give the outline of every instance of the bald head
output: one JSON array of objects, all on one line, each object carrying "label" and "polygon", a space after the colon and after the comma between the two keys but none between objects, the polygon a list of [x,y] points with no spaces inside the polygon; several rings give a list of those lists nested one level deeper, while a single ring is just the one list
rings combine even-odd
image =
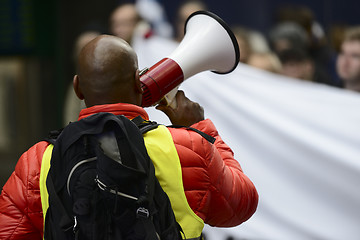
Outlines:
[{"label": "bald head", "polygon": [[79,98],[83,98],[87,107],[95,105],[123,102],[141,105],[141,90],[138,72],[137,57],[134,51],[127,42],[117,37],[106,35],[101,35],[92,40],[84,47],[80,53],[78,61],[78,72],[74,79],[74,89]]}]

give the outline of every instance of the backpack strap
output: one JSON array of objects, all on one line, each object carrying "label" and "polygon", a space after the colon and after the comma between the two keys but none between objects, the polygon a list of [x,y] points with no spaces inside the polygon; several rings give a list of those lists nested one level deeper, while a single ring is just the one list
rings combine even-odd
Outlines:
[{"label": "backpack strap", "polygon": [[[139,223],[134,228],[138,230],[136,231],[141,231],[145,230],[145,232],[149,235],[149,239],[158,239],[158,238],[155,234],[156,232],[154,224],[152,222],[149,210],[153,212],[155,210],[150,208],[153,204],[155,189],[155,185],[157,180],[155,180],[155,169],[153,164],[151,160],[149,160],[149,167],[147,191],[148,195],[147,197],[143,198],[140,197],[137,201],[138,207],[136,211],[136,217],[140,220]],[[141,206],[147,206],[145,205],[149,206],[149,209],[147,209]]]},{"label": "backpack strap", "polygon": [[[56,208],[61,214],[61,218],[59,222],[59,225],[62,230],[67,231],[73,228],[74,232],[75,232],[76,223],[76,219],[72,219],[67,212],[58,195],[56,192],[52,179],[51,175],[49,174],[48,174],[46,182],[47,183],[47,187],[49,194],[51,197],[50,201],[54,208]],[[48,227],[46,223],[45,224],[45,229],[44,233],[45,235],[45,239],[52,239],[51,236],[46,234],[51,232],[50,228],[47,232],[46,229]],[[49,212],[48,211],[45,218],[49,218]]]},{"label": "backpack strap", "polygon": [[135,118],[131,120],[136,125],[137,125],[140,130],[141,133],[143,134],[158,127],[159,125],[161,125],[154,121],[152,121],[144,120],[140,115]]},{"label": "backpack strap", "polygon": [[133,122],[138,126],[145,121],[140,115],[136,117],[131,120]]},{"label": "backpack strap", "polygon": [[59,135],[60,135],[64,128],[60,128],[62,129],[54,130],[53,130],[49,132],[47,137],[44,140],[54,145]]}]

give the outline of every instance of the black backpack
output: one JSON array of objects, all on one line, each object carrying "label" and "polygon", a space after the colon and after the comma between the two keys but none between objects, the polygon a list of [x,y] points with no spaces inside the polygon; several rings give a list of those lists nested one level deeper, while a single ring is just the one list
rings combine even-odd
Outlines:
[{"label": "black backpack", "polygon": [[155,122],[143,121],[140,117],[132,121],[123,116],[118,116],[108,113],[99,113],[70,124],[62,130],[59,136],[54,137],[50,140],[54,145],[51,161],[51,165],[46,182],[49,195],[49,207],[46,213],[44,235],[45,240],[56,239],[89,239],[93,240],[112,239],[127,239],[172,240],[181,239],[181,229],[176,220],[168,197],[161,187],[155,175],[154,166],[147,153],[142,134],[157,127]]}]

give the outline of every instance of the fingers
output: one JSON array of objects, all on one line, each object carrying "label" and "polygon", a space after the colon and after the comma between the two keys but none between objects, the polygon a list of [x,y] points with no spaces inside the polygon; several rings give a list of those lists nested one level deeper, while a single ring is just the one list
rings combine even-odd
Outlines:
[{"label": "fingers", "polygon": [[175,97],[177,104],[176,108],[175,109],[170,106],[167,105],[163,102],[159,104],[156,108],[156,109],[160,110],[166,114],[169,118],[172,123],[172,124],[177,125],[189,126],[195,123],[204,119],[204,109],[197,103],[192,101],[186,97],[184,92],[182,91],[178,91]]},{"label": "fingers", "polygon": [[176,97],[176,99],[179,103],[179,101],[183,101],[187,99],[187,97],[185,95],[184,91],[180,90],[178,90],[178,91],[175,97]]},{"label": "fingers", "polygon": [[169,106],[162,103],[161,103],[155,107],[156,109],[161,111],[163,112],[171,119],[174,114],[175,114],[174,109]]},{"label": "fingers", "polygon": [[[172,112],[176,110],[178,108],[178,104],[177,107],[174,109],[169,106],[167,101],[160,101],[158,105],[157,104],[156,109],[160,110],[164,112],[172,111]],[[178,90],[175,96],[175,101],[178,103],[182,104],[185,101],[190,99],[186,98],[184,91]]]}]

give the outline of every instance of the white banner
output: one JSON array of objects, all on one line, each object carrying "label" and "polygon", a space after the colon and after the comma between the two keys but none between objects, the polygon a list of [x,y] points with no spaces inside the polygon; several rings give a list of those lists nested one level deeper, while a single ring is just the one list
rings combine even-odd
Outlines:
[{"label": "white banner", "polygon": [[[199,103],[204,107],[206,117],[213,121],[223,139],[233,150],[244,171],[256,185],[260,199],[257,211],[250,220],[237,227],[231,228],[214,228],[207,226],[204,231],[208,240],[221,240],[230,236],[234,239],[272,239],[276,240],[333,239],[360,239],[360,144],[360,94],[324,85],[301,81],[269,73],[240,64],[235,71],[226,75],[219,75],[209,72],[200,73],[183,83],[181,87],[190,99]],[[151,119],[166,124],[170,123],[165,115],[150,107],[148,111]],[[140,63],[150,66],[155,62],[142,61],[142,54],[151,54],[151,50],[159,53],[159,49],[150,49],[144,52],[135,48],[139,55]]]}]

